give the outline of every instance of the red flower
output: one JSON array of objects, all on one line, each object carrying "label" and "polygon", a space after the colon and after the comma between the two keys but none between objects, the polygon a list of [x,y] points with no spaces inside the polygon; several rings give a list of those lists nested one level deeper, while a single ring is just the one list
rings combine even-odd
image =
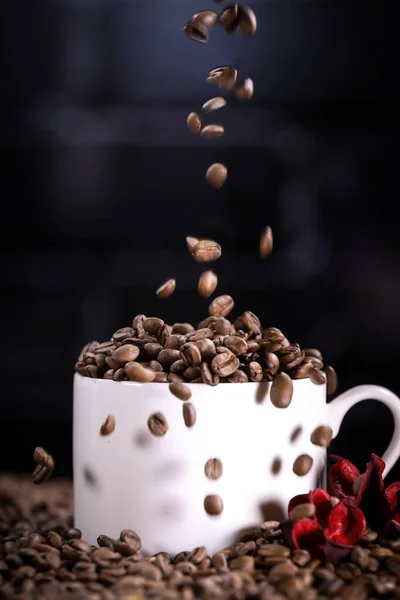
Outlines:
[{"label": "red flower", "polygon": [[358,506],[364,512],[369,527],[381,535],[385,534],[391,525],[400,532],[400,483],[393,483],[385,489],[382,475],[386,464],[376,455],[372,454],[359,488],[354,489],[354,483],[360,476],[358,469],[349,461],[336,456],[331,457],[337,462],[328,470],[328,490],[330,494]]},{"label": "red flower", "polygon": [[319,488],[306,494],[295,496],[290,502],[288,508],[289,515],[295,506],[306,503],[312,503],[316,509],[313,519],[302,519],[294,523],[286,522],[282,528],[294,547],[308,550],[313,557],[337,562],[346,556],[365,533],[366,523],[364,513],[353,503],[344,498],[333,508],[330,496],[325,490]]}]

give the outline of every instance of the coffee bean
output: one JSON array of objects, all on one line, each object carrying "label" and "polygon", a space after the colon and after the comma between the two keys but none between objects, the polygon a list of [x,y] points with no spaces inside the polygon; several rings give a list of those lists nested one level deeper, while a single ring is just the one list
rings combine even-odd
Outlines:
[{"label": "coffee bean", "polygon": [[185,384],[178,382],[174,382],[169,384],[169,389],[171,393],[179,399],[183,401],[186,401],[190,399],[192,395],[191,391]]},{"label": "coffee bean", "polygon": [[287,408],[290,404],[292,400],[293,392],[293,383],[289,376],[283,372],[279,372],[275,377],[272,383],[270,394],[270,398],[273,405],[277,408]]},{"label": "coffee bean", "polygon": [[214,189],[218,189],[222,187],[225,183],[227,178],[227,170],[226,166],[220,163],[214,163],[207,169],[206,176],[206,180],[210,187]]},{"label": "coffee bean", "polygon": [[221,461],[217,458],[211,458],[206,462],[205,467],[205,474],[208,479],[215,480],[219,479],[223,473],[223,466]]},{"label": "coffee bean", "polygon": [[157,336],[161,328],[164,324],[163,320],[157,317],[151,317],[143,320],[143,328],[146,333],[147,333],[151,336]]},{"label": "coffee bean", "polygon": [[245,354],[248,349],[248,345],[245,339],[236,336],[227,336],[224,341],[225,347],[229,349],[235,356],[239,356]]},{"label": "coffee bean", "polygon": [[140,363],[132,361],[126,364],[125,368],[126,374],[129,380],[141,383],[146,383],[154,381],[156,373],[150,369],[143,367]]},{"label": "coffee bean", "polygon": [[202,109],[205,113],[209,113],[213,111],[218,110],[226,106],[227,102],[225,98],[218,96],[220,97],[216,97],[212,98],[205,103],[203,104]]},{"label": "coffee bean", "polygon": [[180,356],[185,364],[188,366],[196,367],[200,365],[202,361],[202,357],[201,352],[198,346],[194,343],[190,342],[182,346],[181,349]]},{"label": "coffee bean", "polygon": [[195,23],[191,21],[184,26],[184,33],[191,39],[200,43],[204,43],[208,41],[208,31],[206,27],[198,22]]},{"label": "coffee bean", "polygon": [[166,367],[170,367],[175,361],[180,359],[181,355],[179,350],[169,349],[165,349],[161,351],[160,352],[157,357],[157,361],[165,368]]},{"label": "coffee bean", "polygon": [[293,472],[299,476],[303,476],[307,474],[311,470],[313,463],[313,458],[306,454],[302,454],[297,457],[293,464]]},{"label": "coffee bean", "polygon": [[204,500],[204,508],[207,513],[212,516],[217,516],[221,514],[223,510],[223,503],[221,498],[217,495],[207,495]]},{"label": "coffee bean", "polygon": [[328,395],[331,395],[335,393],[337,388],[338,382],[337,375],[335,369],[331,366],[328,365],[325,369],[327,384],[327,391]]},{"label": "coffee bean", "polygon": [[252,9],[248,6],[244,4],[240,4],[238,8],[239,16],[239,20],[240,26],[245,34],[249,36],[254,35],[257,29],[257,22],[255,14]]},{"label": "coffee bean", "polygon": [[148,420],[147,423],[149,429],[152,434],[159,437],[164,436],[167,432],[169,428],[168,423],[165,417],[160,411],[151,415]]},{"label": "coffee bean", "polygon": [[199,349],[201,353],[202,361],[210,363],[216,354],[216,350],[214,342],[210,339],[205,338],[197,341],[196,345]]},{"label": "coffee bean", "polygon": [[218,283],[218,279],[216,275],[211,271],[205,271],[201,276],[198,283],[198,291],[199,295],[206,298],[212,295],[216,288]]},{"label": "coffee bean", "polygon": [[245,383],[249,381],[247,374],[243,371],[239,369],[226,378],[231,383]]},{"label": "coffee bean", "polygon": [[218,21],[218,16],[216,12],[208,10],[203,10],[193,15],[191,20],[194,24],[198,24],[208,29],[215,27]]},{"label": "coffee bean", "polygon": [[279,366],[280,366],[279,360],[276,354],[268,352],[264,352],[264,361],[267,371],[273,375],[279,370]]},{"label": "coffee bean", "polygon": [[203,383],[213,386],[217,385],[219,382],[219,376],[213,373],[210,368],[208,364],[206,362],[202,362],[200,366],[200,371]]},{"label": "coffee bean", "polygon": [[124,367],[123,367],[114,371],[112,378],[115,381],[121,381],[125,379],[126,375],[126,371]]},{"label": "coffee bean", "polygon": [[252,79],[247,78],[242,82],[237,85],[234,91],[234,96],[239,102],[248,101],[252,98],[254,91],[254,85]]},{"label": "coffee bean", "polygon": [[[186,239],[187,247],[190,253],[192,253],[193,248],[198,244],[200,240],[198,238],[191,236],[187,236]],[[199,131],[201,127],[201,123],[198,130]]]},{"label": "coffee bean", "polygon": [[102,425],[100,429],[100,435],[103,436],[107,436],[111,434],[115,429],[116,424],[115,419],[112,415],[108,415],[106,419]]},{"label": "coffee bean", "polygon": [[267,226],[262,232],[260,237],[259,248],[260,257],[263,259],[267,258],[271,254],[273,247],[273,233],[271,227]]},{"label": "coffee bean", "polygon": [[194,258],[197,262],[210,262],[218,259],[221,255],[221,246],[214,241],[210,240],[202,240],[192,248],[192,254]]},{"label": "coffee bean", "polygon": [[330,426],[319,426],[311,433],[310,441],[315,445],[323,447],[328,447],[331,443],[333,432]]},{"label": "coffee bean", "polygon": [[326,382],[326,380],[325,376],[323,372],[315,368],[309,372],[309,379],[316,385],[320,385]]},{"label": "coffee bean", "polygon": [[228,7],[221,13],[220,18],[220,23],[225,30],[226,34],[230,35],[235,34],[239,27],[239,13],[238,6],[239,5],[235,4]]},{"label": "coffee bean", "polygon": [[110,358],[110,362],[108,363],[111,368],[117,369],[122,367],[126,365],[126,363],[133,361],[138,357],[139,353],[139,349],[136,345],[127,344],[122,346],[121,346],[114,351]]},{"label": "coffee bean", "polygon": [[76,528],[70,528],[63,530],[61,533],[62,539],[63,537],[66,541],[70,541],[76,539],[81,539],[82,535],[82,533],[80,529]]},{"label": "coffee bean", "polygon": [[316,509],[315,505],[311,503],[300,504],[295,506],[291,511],[288,518],[292,521],[295,521],[303,519],[311,518],[314,516]]},{"label": "coffee bean", "polygon": [[216,84],[221,89],[228,91],[232,89],[235,85],[237,77],[237,70],[230,66],[221,66],[223,67],[218,67],[210,71],[207,77],[207,83]]},{"label": "coffee bean", "polygon": [[[150,342],[145,344],[144,343],[143,349],[146,355],[146,357],[148,357],[153,360],[155,360],[163,349],[163,345],[156,343]],[[143,364],[143,366],[149,366],[144,364]]]},{"label": "coffee bean", "polygon": [[132,530],[128,529],[125,529],[121,531],[120,536],[120,541],[126,543],[132,548],[136,551],[139,551],[141,548],[141,540],[137,533]]},{"label": "coffee bean", "polygon": [[186,401],[182,408],[184,422],[186,426],[186,427],[190,428],[191,427],[195,424],[196,420],[196,411],[195,406],[191,403]]},{"label": "coffee bean", "polygon": [[228,377],[232,375],[239,367],[239,359],[232,353],[227,348],[225,352],[216,355],[212,361],[211,366],[212,371],[216,374],[221,377]]},{"label": "coffee bean", "polygon": [[321,353],[318,349],[310,348],[305,348],[304,351],[306,356],[314,357],[320,360],[321,361],[323,361],[323,358]]},{"label": "coffee bean", "polygon": [[34,457],[33,455],[34,460],[38,465],[48,467],[54,467],[54,462],[53,458],[44,448],[40,447],[36,447],[34,451]]},{"label": "coffee bean", "polygon": [[161,298],[166,298],[172,295],[172,294],[175,290],[176,286],[176,280],[174,279],[169,279],[158,288],[156,292],[156,295]]},{"label": "coffee bean", "polygon": [[[190,132],[196,134],[200,131],[201,127],[201,120],[198,114],[194,112],[192,112],[188,115],[187,120],[187,126]],[[189,238],[194,240],[197,238]],[[197,240],[196,244],[199,241]]]},{"label": "coffee bean", "polygon": [[155,372],[155,376],[153,382],[156,383],[164,383],[168,382],[168,374],[164,372]]},{"label": "coffee bean", "polygon": [[259,363],[255,361],[251,361],[248,366],[248,373],[250,381],[257,382],[261,382],[263,378],[263,371],[262,367]]},{"label": "coffee bean", "polygon": [[[200,133],[200,136],[206,139],[213,139],[222,136],[224,133],[224,127],[220,125],[215,124],[211,124],[204,127],[203,128]],[[215,185],[214,181],[214,179],[212,184],[207,180],[210,184],[213,187],[217,187],[217,188],[221,187],[222,183],[221,185]],[[225,177],[226,179],[226,174]]]},{"label": "coffee bean", "polygon": [[214,336],[214,333],[210,328],[206,327],[205,328],[201,328],[188,335],[188,342],[196,342],[201,341],[205,339],[211,340]]},{"label": "coffee bean", "polygon": [[309,377],[310,372],[314,369],[313,365],[310,363],[303,363],[294,370],[291,374],[294,379],[303,379]]},{"label": "coffee bean", "polygon": [[214,299],[214,301],[210,304],[208,313],[213,316],[221,317],[225,317],[226,315],[230,313],[234,306],[234,301],[232,297],[228,295],[223,295]]}]

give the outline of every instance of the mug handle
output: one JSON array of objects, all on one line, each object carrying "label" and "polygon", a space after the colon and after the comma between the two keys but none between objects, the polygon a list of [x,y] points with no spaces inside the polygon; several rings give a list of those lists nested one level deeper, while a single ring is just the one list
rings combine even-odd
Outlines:
[{"label": "mug handle", "polygon": [[393,416],[394,424],[394,432],[390,443],[382,458],[386,465],[383,474],[384,478],[395,464],[400,456],[400,398],[387,389],[376,385],[362,385],[353,388],[345,392],[328,404],[328,422],[333,431],[332,439],[337,436],[343,419],[346,414],[355,404],[368,399],[372,399],[380,401],[390,409]]}]

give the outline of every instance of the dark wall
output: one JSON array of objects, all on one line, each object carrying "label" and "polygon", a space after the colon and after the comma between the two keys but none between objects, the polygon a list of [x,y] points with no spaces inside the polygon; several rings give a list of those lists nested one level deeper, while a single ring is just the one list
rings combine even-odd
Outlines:
[{"label": "dark wall", "polygon": [[[72,368],[81,347],[90,339],[106,339],[140,311],[172,321],[201,320],[207,313],[207,303],[195,294],[200,269],[185,251],[185,235],[216,238],[223,246],[223,257],[215,266],[220,278],[219,291],[233,294],[238,311],[254,310],[266,325],[279,326],[293,342],[320,348],[339,373],[341,391],[360,383],[378,383],[400,393],[396,370],[400,329],[398,310],[400,300],[398,226],[398,90],[395,85],[397,45],[392,26],[392,3],[307,0],[254,0],[260,28],[255,38],[225,37],[222,31],[213,31],[208,46],[185,39],[181,27],[194,11],[219,5],[203,5],[193,0],[85,0],[50,0],[38,3],[18,2],[9,8],[3,21],[5,46],[1,95],[2,215],[0,275],[2,309],[0,314],[3,381],[0,447],[0,470],[30,470],[34,445],[42,444],[55,454],[59,474],[71,473]],[[205,83],[205,75],[212,68],[229,62],[255,81],[254,101],[243,107],[233,103],[214,117],[227,128],[225,137],[209,143],[189,134],[185,124],[187,113],[198,109],[216,90]],[[382,454],[392,432],[389,411],[372,401],[352,409],[332,449],[363,465],[372,451]],[[228,183],[219,192],[209,189],[203,179],[206,168],[217,159],[229,167]],[[275,252],[266,263],[257,258],[259,231],[269,223],[275,232]],[[155,289],[169,276],[177,277],[177,292],[166,302],[155,297]],[[391,477],[400,477],[399,465]]]}]

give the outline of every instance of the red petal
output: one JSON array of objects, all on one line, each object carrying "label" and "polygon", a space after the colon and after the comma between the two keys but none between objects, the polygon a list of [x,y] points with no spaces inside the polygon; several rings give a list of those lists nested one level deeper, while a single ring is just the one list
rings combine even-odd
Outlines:
[{"label": "red petal", "polygon": [[316,507],[316,512],[315,517],[320,525],[324,527],[327,525],[329,515],[332,510],[332,506],[330,496],[326,491],[321,488],[317,488],[317,489],[309,495],[311,496],[310,500]]},{"label": "red petal", "polygon": [[395,527],[398,532],[400,532],[400,524],[399,515],[396,515],[396,518],[392,519],[391,524]]},{"label": "red petal", "polygon": [[333,508],[329,516],[328,522],[328,526],[324,531],[326,538],[332,541],[346,546],[350,546],[356,544],[361,539],[365,532],[366,528],[366,520],[362,511],[356,506],[350,504],[345,501],[341,501],[337,506]]},{"label": "red petal", "polygon": [[326,539],[324,548],[326,556],[326,560],[336,564],[342,560],[350,553],[354,546],[348,546],[336,543],[329,539]]},{"label": "red petal", "polygon": [[385,492],[385,488],[382,476],[385,464],[377,455],[372,454],[365,473],[357,498],[357,504],[364,513],[370,528],[379,533],[384,533],[390,524],[392,516],[392,510]]},{"label": "red petal", "polygon": [[397,482],[390,485],[386,488],[386,496],[389,502],[390,506],[392,510],[397,512],[398,508],[398,504],[400,499],[397,494],[400,492],[400,482]]},{"label": "red petal", "polygon": [[303,519],[296,522],[293,528],[292,534],[292,538],[295,548],[299,548],[308,550],[313,558],[319,558],[323,560],[325,557],[325,553],[323,548],[325,540],[322,528],[315,522],[309,519]]},{"label": "red petal", "polygon": [[354,496],[353,489],[353,483],[360,475],[359,471],[350,461],[334,455],[330,457],[337,461],[328,471],[327,487],[330,494],[340,499],[349,497],[350,496]]},{"label": "red petal", "polygon": [[302,504],[311,502],[311,501],[310,497],[312,493],[311,490],[308,494],[304,494],[298,495],[292,498],[289,503],[288,506],[288,515],[292,511],[295,506]]}]

